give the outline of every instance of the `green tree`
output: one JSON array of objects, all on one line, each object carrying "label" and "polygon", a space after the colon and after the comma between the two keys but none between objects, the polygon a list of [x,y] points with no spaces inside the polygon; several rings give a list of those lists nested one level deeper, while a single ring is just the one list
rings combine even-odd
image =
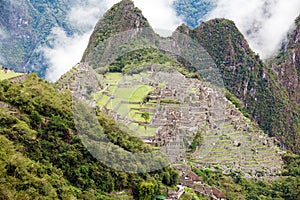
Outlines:
[{"label": "green tree", "polygon": [[145,132],[147,128],[146,124],[147,125],[150,119],[150,114],[147,112],[143,112],[141,115],[141,116],[144,120],[145,122],[145,126],[144,124]]},{"label": "green tree", "polygon": [[141,182],[139,185],[138,189],[139,199],[142,200],[149,200],[154,199],[155,195],[155,192],[156,188],[155,184],[147,182]]},{"label": "green tree", "polygon": [[150,119],[150,114],[147,112],[143,112],[141,115],[142,118],[144,119],[145,123],[149,123],[148,122]]},{"label": "green tree", "polygon": [[31,117],[33,126],[38,127],[41,125],[42,119],[38,112],[37,111],[33,111],[30,116]]},{"label": "green tree", "polygon": [[191,150],[194,151],[195,151],[197,146],[198,148],[201,144],[203,139],[202,134],[200,131],[198,131],[195,136],[191,145],[190,146]]}]

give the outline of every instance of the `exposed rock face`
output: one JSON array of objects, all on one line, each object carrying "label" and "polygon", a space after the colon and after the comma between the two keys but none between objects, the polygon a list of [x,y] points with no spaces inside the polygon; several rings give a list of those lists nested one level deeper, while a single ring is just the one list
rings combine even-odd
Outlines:
[{"label": "exposed rock face", "polygon": [[300,16],[295,20],[296,27],[288,36],[288,40],[285,46],[284,46],[279,54],[275,59],[271,61],[271,65],[278,75],[282,84],[285,86],[289,94],[289,97],[293,100],[299,104],[300,102],[300,90],[299,86],[300,68]]}]

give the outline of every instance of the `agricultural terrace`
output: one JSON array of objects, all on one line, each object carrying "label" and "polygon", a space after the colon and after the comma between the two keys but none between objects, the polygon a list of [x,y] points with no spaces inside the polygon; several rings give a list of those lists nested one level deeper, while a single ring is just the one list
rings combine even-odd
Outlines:
[{"label": "agricultural terrace", "polygon": [[156,106],[155,101],[151,102],[146,102],[145,100],[148,95],[154,90],[153,86],[142,84],[136,83],[142,78],[147,77],[147,74],[138,74],[130,76],[124,76],[120,73],[108,73],[101,76],[102,85],[106,86],[104,90],[94,95],[97,101],[97,105],[105,108],[114,112],[121,117],[128,120],[127,126],[138,136],[142,137],[145,136],[154,136],[157,128],[149,126],[150,122],[152,119],[154,112],[150,109]]},{"label": "agricultural terrace", "polygon": [[5,70],[0,69],[0,80],[4,80],[16,77],[21,75],[23,74],[12,72],[14,71],[9,70],[5,71]]}]

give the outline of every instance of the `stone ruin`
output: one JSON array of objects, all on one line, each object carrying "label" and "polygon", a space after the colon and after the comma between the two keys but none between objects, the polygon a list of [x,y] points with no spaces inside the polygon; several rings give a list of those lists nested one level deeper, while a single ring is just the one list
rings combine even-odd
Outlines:
[{"label": "stone ruin", "polygon": [[[133,88],[134,85],[150,85],[154,88],[148,97],[149,102],[144,103],[149,109],[147,110],[154,115],[147,126],[156,129],[155,136],[144,138],[147,143],[157,147],[161,147],[160,151],[168,155],[171,162],[175,162],[179,160],[187,159],[193,162],[199,167],[208,167],[213,168],[216,166],[222,168],[225,174],[231,171],[240,171],[252,177],[262,174],[265,176],[274,176],[281,172],[282,161],[280,157],[281,152],[279,148],[275,145],[274,140],[266,135],[249,120],[242,115],[234,105],[225,98],[223,89],[212,86],[199,80],[186,78],[181,74],[177,72],[168,73],[148,71],[147,75],[134,78],[123,76],[123,81],[119,82],[117,87],[124,88]],[[122,115],[117,112],[118,108],[126,104],[126,102],[121,102],[113,109],[107,109],[106,105],[102,105],[102,110],[106,112],[116,120],[129,126],[134,121],[127,117],[128,113]],[[190,145],[197,132],[201,132],[202,136],[202,143],[193,154],[185,154],[189,151]],[[108,91],[109,86],[102,80],[100,85],[95,83],[97,89],[109,97],[108,102],[116,96]],[[85,63],[78,65],[78,73],[74,75],[82,78],[86,69]],[[77,90],[82,87],[82,81],[72,86]],[[134,108],[143,112],[142,108]],[[162,103],[167,100],[170,102]],[[157,103],[148,103],[151,101]]]}]

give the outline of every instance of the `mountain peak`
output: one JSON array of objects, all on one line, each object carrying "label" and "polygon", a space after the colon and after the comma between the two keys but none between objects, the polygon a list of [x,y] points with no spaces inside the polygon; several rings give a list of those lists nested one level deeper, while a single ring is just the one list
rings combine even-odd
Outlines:
[{"label": "mountain peak", "polygon": [[135,6],[132,0],[123,0],[110,8],[97,23],[92,34],[87,48],[82,58],[82,62],[89,62],[89,55],[94,52],[99,44],[114,35],[122,32],[134,29],[150,27],[150,25],[147,20],[143,15],[140,9]]},{"label": "mountain peak", "polygon": [[177,32],[189,35],[189,34],[191,30],[187,25],[183,23],[184,24],[182,24],[178,27],[177,28],[175,32]]},{"label": "mountain peak", "polygon": [[114,5],[116,6],[118,6],[122,5],[126,6],[130,6],[134,7],[134,2],[131,0],[123,0],[118,3]]}]

